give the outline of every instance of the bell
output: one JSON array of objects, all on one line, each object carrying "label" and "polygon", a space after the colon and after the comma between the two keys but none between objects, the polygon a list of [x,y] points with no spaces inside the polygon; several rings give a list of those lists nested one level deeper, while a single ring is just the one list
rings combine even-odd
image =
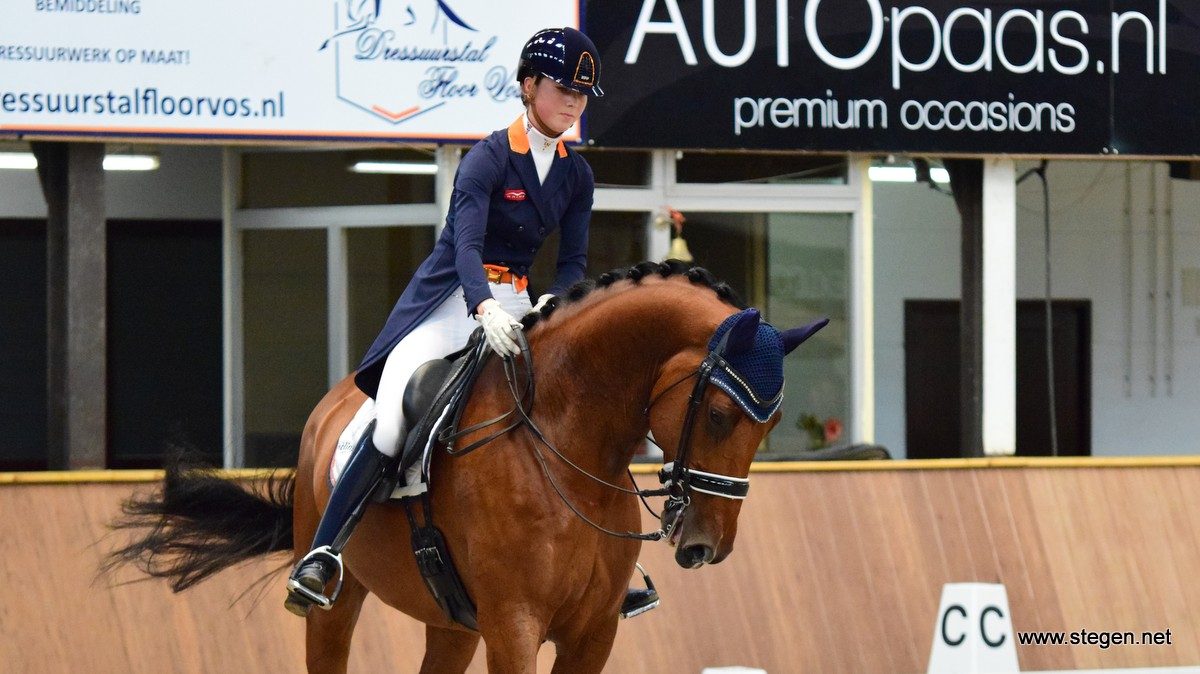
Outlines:
[{"label": "bell", "polygon": [[686,241],[682,236],[676,236],[671,242],[667,257],[669,259],[677,259],[686,262],[690,262],[694,259],[688,248]]}]

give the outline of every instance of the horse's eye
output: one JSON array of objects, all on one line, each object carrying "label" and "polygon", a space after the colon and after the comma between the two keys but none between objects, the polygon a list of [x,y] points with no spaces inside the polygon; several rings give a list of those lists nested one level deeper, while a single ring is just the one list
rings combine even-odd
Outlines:
[{"label": "horse's eye", "polygon": [[709,421],[716,426],[721,427],[725,426],[727,421],[727,416],[720,410],[714,407],[709,407]]}]

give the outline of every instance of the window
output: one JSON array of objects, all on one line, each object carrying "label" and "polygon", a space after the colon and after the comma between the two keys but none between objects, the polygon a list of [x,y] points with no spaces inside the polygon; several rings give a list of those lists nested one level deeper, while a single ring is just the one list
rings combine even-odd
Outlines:
[{"label": "window", "polygon": [[832,419],[841,427],[840,437],[828,439],[827,446],[849,445],[848,432],[852,410],[850,397],[849,272],[849,239],[852,217],[848,214],[788,214],[769,214],[767,226],[767,319],[780,330],[801,326],[821,317],[828,317],[831,323],[784,359],[786,390],[782,408],[783,419],[769,437],[769,453],[782,456],[819,447],[822,443],[814,434],[804,429],[806,416],[810,428],[813,421],[823,427]]},{"label": "window", "polygon": [[[242,165],[243,208],[235,214],[235,226],[244,238],[243,267],[244,394],[242,404],[246,465],[286,465],[293,460],[305,419],[342,367],[353,369],[374,340],[402,291],[435,242],[435,175],[358,175],[347,172],[352,152],[271,152],[245,154]],[[834,323],[788,359],[784,423],[773,434],[763,458],[787,458],[810,447],[805,431],[795,424],[802,414],[838,419],[850,429],[849,236],[858,193],[849,185],[850,165],[845,157],[763,153],[644,151],[580,148],[593,168],[598,188],[589,235],[588,277],[666,254],[670,242],[667,230],[649,225],[656,211],[669,203],[688,217],[683,233],[697,262],[734,287],[745,304],[759,307],[781,329],[798,326],[826,314]],[[533,300],[554,283],[559,238],[556,233],[546,242],[530,273]],[[407,148],[389,151],[407,159],[431,161],[425,150]],[[345,252],[326,256],[329,242],[339,245],[338,228],[345,228]],[[394,204],[394,209],[361,209],[371,205]],[[277,206],[317,207],[276,211]]]},{"label": "window", "polygon": [[578,148],[588,162],[593,171],[596,187],[628,187],[649,186],[651,177],[651,153],[646,151],[612,150],[582,147]]},{"label": "window", "polygon": [[[594,211],[589,228],[588,263],[584,278],[592,278],[611,269],[629,266],[645,260],[647,256],[644,232],[648,214],[630,211]],[[544,244],[530,272],[531,300],[536,302],[537,296],[550,288],[555,278],[559,237],[557,229]]]},{"label": "window", "polygon": [[809,415],[822,423],[835,418],[843,427],[841,439],[830,444],[846,444],[851,410],[849,359],[849,248],[851,214],[773,213],[731,213],[687,212],[684,234],[696,263],[707,268],[732,286],[744,304],[764,309],[764,318],[781,330],[804,325],[824,315],[832,319],[829,325],[784,360],[787,385],[783,407],[783,419],[769,437],[767,448],[760,458],[784,459],[819,445],[803,428],[802,417]]},{"label": "window", "polygon": [[172,445],[183,444],[219,466],[222,455],[222,345],[221,229],[219,221],[110,221],[108,225],[108,465],[112,468],[160,467],[162,453]]},{"label": "window", "polygon": [[677,183],[805,184],[836,185],[847,184],[848,164],[845,156],[834,156],[799,154],[779,154],[736,152],[707,152],[683,151],[676,154]]},{"label": "window", "polygon": [[47,465],[47,392],[46,241],[45,222],[32,220],[0,220],[0,307],[0,352],[6,355],[0,359],[0,427],[6,430],[0,434],[0,469],[45,469]]},{"label": "window", "polygon": [[434,247],[434,227],[420,227],[355,228],[347,231],[347,243],[349,303],[348,364],[354,369],[365,354],[383,326],[397,300],[421,263]]},{"label": "window", "polygon": [[436,169],[431,150],[406,149],[389,150],[270,152],[247,153],[242,155],[242,208],[304,207],[317,206],[352,206],[433,202],[436,177],[433,173],[384,173],[356,172],[351,168],[365,161],[390,164],[395,170]]},{"label": "window", "polygon": [[300,436],[308,416],[328,388],[326,231],[316,230],[248,230],[243,233],[244,276],[243,287],[245,466],[295,466]]}]

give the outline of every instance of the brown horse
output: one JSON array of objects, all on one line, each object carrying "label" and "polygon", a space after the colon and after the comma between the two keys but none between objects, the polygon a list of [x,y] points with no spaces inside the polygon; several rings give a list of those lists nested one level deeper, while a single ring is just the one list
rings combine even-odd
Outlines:
[{"label": "brown horse", "polygon": [[[674,465],[669,521],[677,562],[688,568],[721,561],[731,552],[750,465],[759,444],[779,420],[778,399],[760,420],[725,386],[695,386],[693,381],[710,379],[701,364],[728,362],[709,358],[718,327],[736,323],[722,343],[725,355],[754,346],[756,330],[770,329],[752,310],[741,312],[729,301],[732,293],[703,270],[644,262],[623,275],[603,275],[598,286],[577,286],[552,315],[525,319],[537,387],[530,416],[549,444],[540,443],[526,428],[517,428],[471,453],[453,458],[439,452],[432,460],[430,492],[433,514],[477,609],[478,633],[448,620],[425,587],[409,545],[410,528],[401,505],[371,504],[345,550],[346,573],[341,596],[329,611],[313,610],[307,618],[307,659],[309,672],[345,672],[356,619],[367,593],[426,624],[426,650],[421,672],[463,672],[483,638],[489,672],[534,672],[539,648],[547,639],[557,644],[556,673],[600,672],[609,655],[618,625],[618,610],[636,563],[641,540],[608,536],[582,519],[616,532],[634,532],[640,524],[638,498],[591,478],[630,487],[627,471],[636,449],[650,430]],[[338,437],[365,398],[348,377],[322,398],[305,425],[295,477],[261,498],[210,475],[171,471],[161,494],[126,505],[135,517],[124,525],[153,525],[150,535],[115,553],[117,560],[139,562],[148,573],[173,578],[178,590],[240,560],[292,546],[296,560],[307,552],[329,493],[328,470]],[[498,358],[484,366],[460,423],[465,428],[513,409],[514,401]],[[238,530],[211,514],[223,503],[235,510],[246,513]],[[786,332],[778,359],[781,395],[782,355],[805,338]],[[546,450],[550,443],[581,470],[575,470]],[[463,438],[457,447],[488,434],[486,429]]]}]

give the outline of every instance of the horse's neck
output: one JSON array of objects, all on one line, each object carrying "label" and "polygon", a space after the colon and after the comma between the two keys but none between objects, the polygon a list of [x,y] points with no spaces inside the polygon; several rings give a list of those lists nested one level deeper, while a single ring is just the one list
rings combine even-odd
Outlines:
[{"label": "horse's neck", "polygon": [[570,446],[579,461],[610,477],[625,472],[650,423],[645,411],[656,384],[664,377],[668,363],[686,351],[699,354],[712,327],[728,309],[715,299],[684,286],[660,280],[640,286],[596,292],[606,293],[552,324],[539,336],[535,367],[541,373],[538,377],[537,406],[561,431],[573,436]]}]

